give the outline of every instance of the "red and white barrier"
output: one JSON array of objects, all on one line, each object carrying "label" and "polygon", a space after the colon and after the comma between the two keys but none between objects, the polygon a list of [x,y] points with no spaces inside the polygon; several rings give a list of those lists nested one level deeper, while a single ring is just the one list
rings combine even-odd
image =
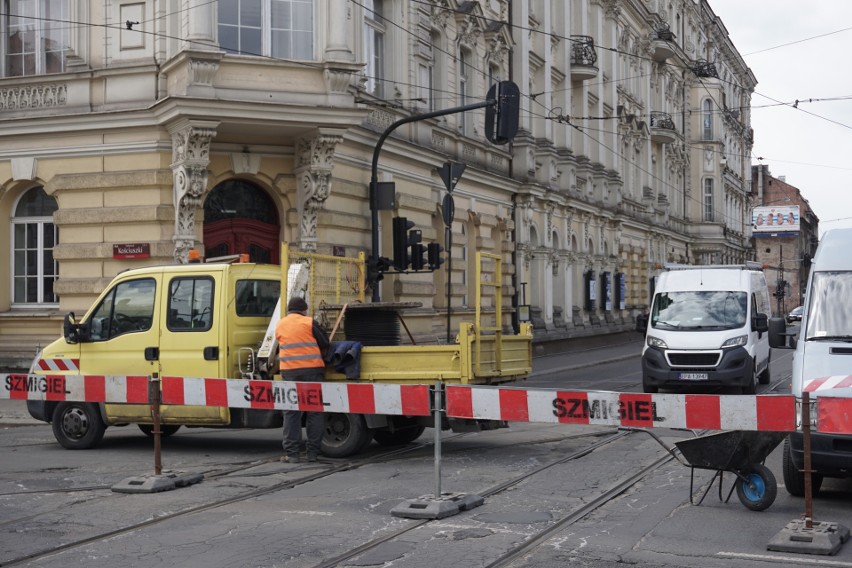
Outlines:
[{"label": "red and white barrier", "polygon": [[[161,404],[213,406],[240,408],[313,411],[416,416],[427,416],[431,414],[429,386],[388,384],[272,381],[208,378],[163,377],[161,387]],[[1,376],[0,399],[95,402],[100,403],[125,403],[148,404],[149,376],[40,375],[10,374]]]},{"label": "red and white barrier", "polygon": [[814,379],[806,382],[802,391],[818,394],[817,395],[829,394],[833,397],[852,397],[852,375],[843,375],[839,376],[832,376]]},{"label": "red and white barrier", "polygon": [[727,395],[653,394],[621,393],[601,391],[567,391],[446,385],[447,417],[533,422],[642,427],[655,427],[723,430],[796,431],[795,398],[789,395],[769,395],[749,396]]},{"label": "red and white barrier", "polygon": [[418,416],[427,416],[431,414],[429,385],[419,385],[322,382],[303,382],[168,377],[162,377],[162,403],[260,409],[293,410],[349,413]]}]

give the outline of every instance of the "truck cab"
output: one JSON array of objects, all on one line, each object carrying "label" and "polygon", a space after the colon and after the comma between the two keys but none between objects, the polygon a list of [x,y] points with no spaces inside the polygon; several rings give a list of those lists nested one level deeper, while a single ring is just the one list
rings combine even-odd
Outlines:
[{"label": "truck cab", "polygon": [[[772,318],[770,336],[773,348],[794,348],[792,371],[792,392],[798,399],[813,380],[852,375],[852,256],[848,253],[852,247],[852,229],[834,229],[826,232],[821,238],[810,269],[802,319],[797,335],[788,332],[784,318]],[[852,477],[852,436],[820,433],[811,433],[811,453],[812,485],[815,494],[819,489],[824,477]],[[794,431],[785,443],[783,458],[784,479],[788,492],[795,496],[804,496],[804,474],[803,433]],[[812,403],[824,391],[809,392]]]},{"label": "truck cab", "polygon": [[702,390],[721,387],[739,387],[744,394],[755,394],[757,385],[770,383],[769,367],[770,355],[768,332],[769,293],[762,267],[754,262],[744,265],[669,265],[657,278],[651,312],[647,320],[646,340],[642,357],[642,376],[644,392],[655,393],[661,388],[672,389],[688,388]]},{"label": "truck cab", "polygon": [[[154,267],[129,270],[118,275],[78,323],[71,313],[66,318],[63,337],[46,346],[34,363],[33,372],[47,374],[173,376],[237,378],[250,359],[247,354],[262,342],[280,295],[280,268],[273,266],[250,264],[209,264],[205,263]],[[52,422],[58,441],[68,448],[91,447],[99,442],[106,425],[135,423],[150,432],[151,413],[148,405],[70,402],[28,401],[29,414],[38,419]],[[228,408],[216,407],[163,405],[160,417],[169,432],[184,424],[215,426],[241,426],[250,421],[244,416],[234,417]]]}]

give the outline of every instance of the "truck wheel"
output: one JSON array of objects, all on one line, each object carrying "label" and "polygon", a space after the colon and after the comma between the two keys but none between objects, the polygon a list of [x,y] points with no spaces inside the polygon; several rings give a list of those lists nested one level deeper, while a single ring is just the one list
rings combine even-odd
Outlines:
[{"label": "truck wheel", "polygon": [[738,478],[736,484],[737,495],[744,506],[753,511],[762,511],[768,508],[774,501],[777,495],[777,482],[770,469],[761,464],[754,464],[751,471],[744,473],[745,480]]},{"label": "truck wheel", "polygon": [[[180,425],[161,425],[160,428],[161,433],[161,437],[168,437],[173,435],[180,429]],[[153,426],[145,424],[138,424],[139,428],[146,436],[151,437],[153,436]]]},{"label": "truck wheel", "polygon": [[[782,459],[783,478],[786,489],[789,494],[796,497],[803,497],[805,493],[805,474],[797,468],[793,459],[791,445],[788,437],[784,444]],[[819,493],[823,480],[823,475],[811,473],[812,498]]]},{"label": "truck wheel", "polygon": [[331,413],[327,415],[325,433],[322,440],[321,449],[324,456],[335,458],[345,457],[355,454],[367,446],[372,440],[372,431],[366,426],[366,422],[363,416],[358,414]]},{"label": "truck wheel", "polygon": [[52,428],[56,439],[65,449],[89,449],[95,447],[103,438],[106,428],[101,418],[99,409],[96,404],[79,402],[61,402],[56,407],[52,416]]},{"label": "truck wheel", "polygon": [[425,427],[421,425],[414,425],[414,426],[398,429],[392,432],[388,430],[375,430],[373,437],[377,443],[383,446],[392,446],[406,444],[420,437],[425,430]]}]

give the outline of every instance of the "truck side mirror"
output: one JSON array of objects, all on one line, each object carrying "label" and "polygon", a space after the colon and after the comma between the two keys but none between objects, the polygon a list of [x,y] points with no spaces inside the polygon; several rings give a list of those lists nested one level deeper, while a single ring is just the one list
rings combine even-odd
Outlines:
[{"label": "truck side mirror", "polygon": [[63,335],[67,343],[72,344],[78,343],[79,337],[79,325],[75,321],[75,315],[73,312],[69,312],[65,317],[63,323]]},{"label": "truck side mirror", "polygon": [[786,321],[782,316],[768,319],[769,343],[771,348],[787,349],[791,347],[788,344],[788,335],[786,329]]}]

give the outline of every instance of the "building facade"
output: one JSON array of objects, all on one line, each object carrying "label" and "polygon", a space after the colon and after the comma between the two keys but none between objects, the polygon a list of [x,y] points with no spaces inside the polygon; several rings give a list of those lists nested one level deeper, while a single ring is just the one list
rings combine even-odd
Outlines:
[{"label": "building facade", "polygon": [[[386,139],[378,160],[377,179],[395,183],[393,209],[378,212],[379,253],[390,257],[392,218],[402,216],[414,222],[426,242],[451,243],[452,272],[386,276],[379,284],[382,300],[422,303],[405,318],[420,341],[441,341],[448,311],[456,321],[476,310],[476,250],[501,257],[506,307],[529,306],[538,341],[632,329],[634,316],[647,307],[652,278],[663,262],[737,262],[751,255],[746,217],[747,164],[751,146],[749,103],[755,81],[705,0],[433,0],[263,0],[247,3],[196,0],[5,0],[0,67],[0,266],[9,267],[9,278],[0,279],[0,367],[27,364],[38,346],[58,335],[65,312],[83,312],[118,271],[137,266],[186,261],[189,249],[201,249],[207,258],[247,252],[254,261],[278,263],[281,240],[305,250],[350,255],[371,250],[372,223],[368,190],[378,137],[400,119],[482,102],[493,84],[510,79],[520,87],[520,129],[511,144],[492,144],[486,139],[484,109],[405,123]],[[456,212],[447,232],[440,207],[447,190],[436,168],[450,160],[467,166],[453,193]],[[493,296],[484,297],[483,308],[493,309]]]},{"label": "building facade", "polygon": [[[792,206],[798,207],[799,215],[799,226],[797,232],[789,233],[783,230],[783,225],[779,226],[780,231],[754,231],[754,248],[756,252],[756,260],[764,265],[767,278],[771,291],[775,293],[774,315],[782,317],[798,306],[803,304],[809,272],[807,258],[813,258],[818,245],[819,235],[819,220],[798,188],[788,184],[784,178],[772,176],[767,164],[752,166],[752,195],[754,207],[781,207],[786,209]],[[783,290],[783,295],[777,293]]]}]

